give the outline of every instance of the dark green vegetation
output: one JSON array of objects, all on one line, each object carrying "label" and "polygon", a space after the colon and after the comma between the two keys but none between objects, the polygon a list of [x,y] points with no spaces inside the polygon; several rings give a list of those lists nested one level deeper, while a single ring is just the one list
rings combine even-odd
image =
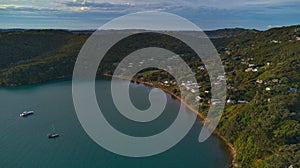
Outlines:
[{"label": "dark green vegetation", "polygon": [[[235,160],[239,167],[287,167],[291,165],[295,167],[300,167],[300,60],[300,26],[294,26],[272,29],[262,32],[241,29],[212,32],[208,33],[220,54],[227,74],[228,94],[227,99],[232,100],[227,105],[217,131],[234,147],[237,153]],[[44,30],[40,31],[29,31],[7,32],[0,33],[1,52],[0,57],[0,85],[5,86],[10,86],[34,83],[60,78],[71,77],[73,68],[78,52],[89,35],[88,33],[74,33],[65,31]],[[197,59],[191,49],[180,42],[166,36],[161,36],[142,34],[121,41],[109,51],[99,67],[99,74],[111,74],[119,61],[128,54],[137,49],[149,46],[156,46],[170,49],[182,57],[196,73],[196,77],[201,88],[200,96],[204,99],[200,107],[200,112],[205,115],[209,105],[210,95],[204,92],[210,89],[209,77],[202,67],[201,60]],[[179,96],[180,91],[177,85],[169,84],[162,84],[164,80],[172,81],[172,77],[166,72],[154,68],[140,73],[136,77],[147,82],[152,82],[155,86],[167,88]],[[240,100],[245,102],[236,103]]]},{"label": "dark green vegetation", "polygon": [[46,30],[48,31],[40,30],[31,30],[29,31],[8,32],[0,33],[0,84],[3,85],[10,85],[10,86],[41,82],[59,78],[70,77],[72,73],[74,64],[76,60],[77,55],[88,36],[89,35],[74,34],[66,31]]},{"label": "dark green vegetation", "polygon": [[[248,101],[246,105],[228,105],[219,128],[220,134],[225,136],[228,141],[233,144],[237,151],[237,155],[236,159],[241,167],[287,167],[291,165],[298,168],[300,165],[300,96],[299,92],[300,82],[300,42],[298,38],[300,35],[300,28],[296,27],[290,27],[273,29],[263,32],[245,35],[241,37],[233,39],[227,46],[227,51],[222,54],[228,76],[228,98],[236,100],[241,99]],[[255,64],[250,68],[249,70],[249,64]],[[298,88],[297,91],[291,88]],[[249,72],[244,72],[247,68]]]}]

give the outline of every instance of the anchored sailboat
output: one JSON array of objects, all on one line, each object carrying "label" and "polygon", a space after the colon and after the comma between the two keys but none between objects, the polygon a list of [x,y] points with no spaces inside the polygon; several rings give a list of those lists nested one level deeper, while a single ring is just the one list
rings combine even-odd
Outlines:
[{"label": "anchored sailboat", "polygon": [[55,134],[55,129],[53,125],[52,127],[52,133],[48,134],[48,138],[50,139],[54,139],[59,137],[60,135],[56,133]]}]

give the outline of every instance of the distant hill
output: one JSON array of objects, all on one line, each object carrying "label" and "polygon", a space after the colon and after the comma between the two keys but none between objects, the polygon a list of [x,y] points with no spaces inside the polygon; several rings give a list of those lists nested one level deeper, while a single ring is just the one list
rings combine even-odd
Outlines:
[{"label": "distant hill", "polygon": [[253,28],[253,30],[238,28],[232,28],[230,29],[223,29],[208,31],[204,31],[208,37],[213,38],[219,38],[230,37],[234,37],[250,33],[257,33],[261,31],[255,30]]}]

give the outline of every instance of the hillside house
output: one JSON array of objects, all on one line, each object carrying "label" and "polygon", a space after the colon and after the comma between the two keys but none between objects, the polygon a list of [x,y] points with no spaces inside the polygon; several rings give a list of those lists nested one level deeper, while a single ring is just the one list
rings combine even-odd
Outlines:
[{"label": "hillside house", "polygon": [[197,68],[203,71],[205,70],[205,67],[204,66],[200,66]]},{"label": "hillside house", "polygon": [[224,81],[226,81],[226,79],[224,75],[219,75],[217,78],[217,80]]},{"label": "hillside house", "polygon": [[268,88],[267,86],[265,90],[267,91],[271,91],[272,89],[273,88],[269,86]]},{"label": "hillside house", "polygon": [[275,78],[273,79],[272,80],[273,83],[278,83],[279,81],[279,79]]},{"label": "hillside house", "polygon": [[248,68],[244,71],[247,72],[249,72],[253,70],[253,68]]},{"label": "hillside house", "polygon": [[235,101],[231,99],[229,99],[225,102],[228,104],[235,104]]},{"label": "hillside house", "polygon": [[292,93],[297,92],[297,88],[289,88],[289,92],[294,92]]},{"label": "hillside house", "polygon": [[253,70],[252,68],[252,72],[258,72],[258,68],[254,68]]},{"label": "hillside house", "polygon": [[263,80],[259,79],[258,80],[257,78],[256,83],[261,84],[263,83]]},{"label": "hillside house", "polygon": [[200,97],[201,96],[196,96],[195,99],[197,101],[204,101],[204,98]]},{"label": "hillside house", "polygon": [[167,84],[170,82],[166,79],[165,79],[161,81],[162,83]]},{"label": "hillside house", "polygon": [[214,105],[221,104],[223,102],[221,100],[217,99],[211,99],[211,104]]},{"label": "hillside house", "polygon": [[240,104],[246,104],[248,102],[244,100],[238,100],[237,103]]},{"label": "hillside house", "polygon": [[276,44],[281,43],[281,41],[275,40],[271,40],[270,43],[272,43]]},{"label": "hillside house", "polygon": [[254,65],[256,64],[250,64],[247,66],[252,67],[256,66]]}]

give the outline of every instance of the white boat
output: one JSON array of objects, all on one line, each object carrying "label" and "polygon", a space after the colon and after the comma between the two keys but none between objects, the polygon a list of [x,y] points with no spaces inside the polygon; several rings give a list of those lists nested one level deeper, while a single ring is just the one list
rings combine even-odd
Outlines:
[{"label": "white boat", "polygon": [[56,133],[52,133],[48,135],[49,140],[50,139],[57,138],[59,137],[59,134]]},{"label": "white boat", "polygon": [[21,117],[25,117],[33,114],[35,112],[33,111],[25,111],[21,113],[20,116]]}]

